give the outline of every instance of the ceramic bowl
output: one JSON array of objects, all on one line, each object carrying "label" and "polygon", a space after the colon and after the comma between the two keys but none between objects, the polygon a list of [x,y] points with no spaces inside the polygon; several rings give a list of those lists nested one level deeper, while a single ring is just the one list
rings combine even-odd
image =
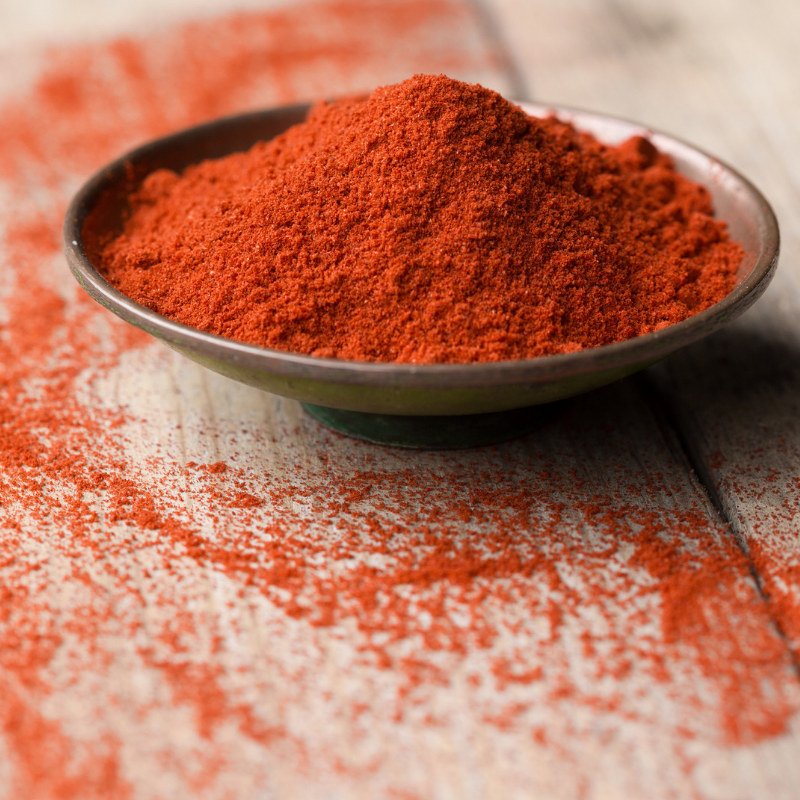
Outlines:
[{"label": "ceramic bowl", "polygon": [[206,333],[165,318],[125,297],[106,281],[87,256],[81,235],[88,213],[98,214],[104,226],[119,230],[131,190],[151,171],[164,167],[178,171],[193,163],[247,149],[258,140],[270,139],[304,118],[308,106],[280,108],[222,119],[153,141],[114,161],[91,178],[76,195],[67,212],[64,229],[65,254],[75,277],[91,297],[126,321],[150,333],[183,355],[218,373],[266,391],[301,401],[308,412],[331,428],[372,441],[411,447],[464,447],[499,441],[524,433],[541,422],[542,406],[601,386],[631,374],[716,331],[749,308],[762,295],[776,268],[780,237],[775,215],[761,193],[738,173],[715,158],[672,137],[624,120],[572,109],[521,103],[527,113],[538,116],[554,113],[611,145],[636,134],[648,137],[658,149],[672,155],[681,174],[709,188],[718,217],[726,222],[732,238],[741,244],[745,252],[735,289],[722,301],[691,318],[651,334],[579,352],[523,360],[480,364],[422,365],[344,361],[266,349]]}]

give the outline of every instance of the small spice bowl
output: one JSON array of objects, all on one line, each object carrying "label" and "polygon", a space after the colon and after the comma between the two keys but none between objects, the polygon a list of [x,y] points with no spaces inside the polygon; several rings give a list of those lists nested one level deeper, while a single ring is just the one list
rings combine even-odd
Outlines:
[{"label": "small spice bowl", "polygon": [[659,150],[672,156],[680,173],[710,190],[717,216],[727,223],[731,237],[743,247],[745,256],[739,269],[737,285],[725,299],[695,316],[651,334],[587,350],[526,360],[471,364],[423,364],[358,362],[308,356],[258,347],[207,333],[168,319],[130,300],[110,285],[91,262],[83,245],[83,227],[90,214],[94,226],[120,231],[131,193],[148,174],[161,167],[179,171],[191,164],[245,150],[258,141],[270,139],[304,119],[308,106],[280,108],[222,119],[154,141],[118,159],[91,178],[77,194],[67,212],[64,228],[64,250],[74,276],[91,297],[126,321],[150,333],[180,353],[221,374],[272,393],[299,400],[307,412],[327,426],[351,436],[389,445],[426,448],[454,448],[484,445],[519,436],[537,427],[548,414],[548,404],[605,385],[649,366],[673,352],[712,333],[748,309],[764,292],[776,269],[780,237],[775,216],[767,201],[751,183],[720,161],[676,139],[623,120],[577,110],[521,103],[522,109],[532,116],[556,115],[608,144],[617,144],[635,135],[647,137]]}]

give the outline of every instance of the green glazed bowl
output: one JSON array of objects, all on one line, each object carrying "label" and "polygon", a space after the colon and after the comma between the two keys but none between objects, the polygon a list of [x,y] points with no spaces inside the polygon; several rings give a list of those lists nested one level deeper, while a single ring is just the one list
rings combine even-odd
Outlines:
[{"label": "green glazed bowl", "polygon": [[421,365],[348,361],[307,356],[262,348],[206,333],[170,320],[130,300],[110,285],[88,259],[81,235],[88,214],[112,231],[120,228],[130,192],[152,171],[164,167],[178,171],[193,163],[248,149],[254,142],[272,138],[305,118],[307,106],[281,108],[221,119],[152,142],[116,160],[91,178],[74,197],[64,223],[64,250],[74,276],[90,296],[124,320],[144,330],[187,357],[218,373],[263,390],[301,401],[308,412],[331,428],[363,439],[407,447],[467,447],[504,440],[529,431],[546,416],[541,406],[605,385],[647,367],[675,351],[710,334],[747,310],[763,293],[776,269],[780,237],[774,212],[759,191],[743,177],[713,157],[671,137],[622,120],[576,110],[522,103],[523,110],[536,117],[553,113],[611,145],[635,135],[647,136],[657,148],[673,157],[681,174],[709,188],[718,217],[727,223],[732,238],[741,244],[746,254],[739,270],[737,286],[725,299],[697,315],[655,333],[588,350],[533,359],[481,364]]}]

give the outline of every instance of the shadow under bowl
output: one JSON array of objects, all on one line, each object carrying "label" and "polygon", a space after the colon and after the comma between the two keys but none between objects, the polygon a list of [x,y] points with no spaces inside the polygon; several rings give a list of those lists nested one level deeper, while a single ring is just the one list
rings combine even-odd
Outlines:
[{"label": "shadow under bowl", "polygon": [[132,301],[110,285],[87,255],[82,234],[88,217],[103,230],[120,231],[130,195],[146,175],[161,167],[179,171],[194,163],[248,149],[257,141],[270,139],[304,119],[308,106],[286,107],[221,119],[151,142],[114,161],[91,178],[74,197],[64,221],[64,249],[73,275],[90,296],[122,319],[155,336],[176,351],[218,373],[263,390],[301,401],[308,412],[322,423],[347,435],[395,446],[442,448],[470,447],[501,441],[529,432],[549,415],[543,406],[621,379],[708,335],[746,311],[762,295],[776,269],[780,237],[775,216],[767,201],[751,183],[720,161],[679,140],[623,120],[577,110],[521,103],[526,112],[537,117],[553,113],[608,144],[617,144],[634,135],[645,136],[661,151],[672,156],[680,173],[710,190],[717,217],[727,223],[731,237],[743,247],[745,256],[739,269],[737,286],[722,301],[695,316],[651,334],[587,350],[526,360],[487,363],[426,365],[344,361],[266,349],[200,331],[164,317]]}]

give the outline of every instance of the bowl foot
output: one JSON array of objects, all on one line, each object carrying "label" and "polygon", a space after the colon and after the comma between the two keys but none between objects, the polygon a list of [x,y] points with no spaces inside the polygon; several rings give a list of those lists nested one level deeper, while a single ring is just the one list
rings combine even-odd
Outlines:
[{"label": "bowl foot", "polygon": [[552,417],[558,404],[554,403],[500,412],[452,416],[422,416],[379,414],[349,411],[304,403],[303,407],[310,416],[330,429],[348,436],[374,443],[404,448],[437,450],[470,448],[494,444],[522,436],[542,426]]}]

